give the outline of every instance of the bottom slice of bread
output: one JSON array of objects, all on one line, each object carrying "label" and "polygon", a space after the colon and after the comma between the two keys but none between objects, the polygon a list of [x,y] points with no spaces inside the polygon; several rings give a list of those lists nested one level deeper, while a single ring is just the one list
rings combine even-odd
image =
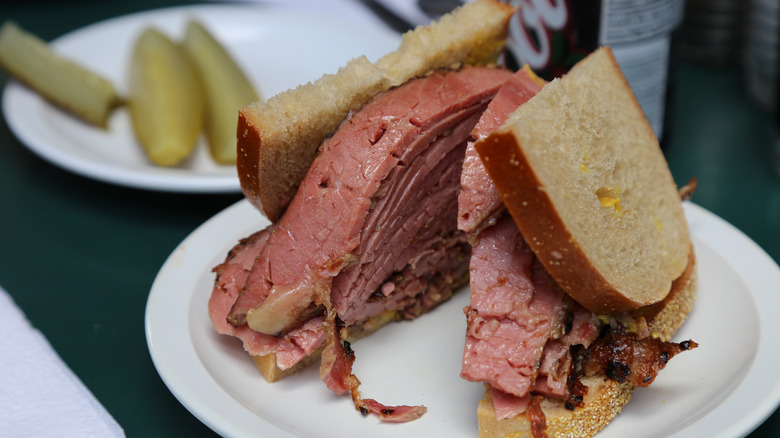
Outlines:
[{"label": "bottom slice of bread", "polygon": [[[622,408],[630,399],[634,388],[628,383],[621,384],[607,378],[595,376],[582,379],[582,381],[589,389],[584,401],[584,406],[572,411],[566,409],[563,402],[546,398],[541,403],[541,407],[546,417],[547,426],[546,433],[551,437],[590,437],[599,431],[620,412]],[[491,389],[487,388],[479,403],[477,413],[479,421],[479,438],[494,437],[517,438],[532,437],[531,427],[528,418],[524,415],[502,420],[497,420],[493,406]]]},{"label": "bottom slice of bread", "polygon": [[[288,376],[293,375],[319,360],[324,347],[320,347],[311,354],[305,357],[299,362],[290,368],[282,369],[277,365],[276,354],[272,353],[267,355],[259,356],[252,356],[255,365],[267,382],[272,383],[280,380]],[[386,311],[376,316],[372,317],[360,324],[357,324],[349,327],[349,334],[347,341],[352,342],[369,335],[389,323],[401,319],[399,311]]]},{"label": "bottom slice of bread", "polygon": [[[619,383],[602,376],[584,377],[581,382],[589,388],[583,406],[573,410],[567,410],[561,401],[545,398],[540,404],[546,419],[547,428],[545,432],[550,437],[563,437],[580,438],[593,436],[607,425],[622,409],[629,401],[635,388],[628,383]],[[693,251],[691,251],[687,268],[684,272],[673,284],[670,292],[664,301],[640,310],[636,316],[643,316],[647,318],[650,334],[668,342],[682,324],[692,309],[696,298],[696,266]],[[528,418],[523,414],[513,418],[498,420],[494,411],[491,388],[486,384],[486,389],[478,405],[477,412],[480,438],[521,438],[533,436]]]},{"label": "bottom slice of bread", "polygon": [[319,360],[323,349],[322,347],[316,350],[312,353],[293,366],[285,369],[280,368],[277,364],[277,358],[275,353],[259,356],[251,356],[255,365],[267,382],[271,383],[276,382],[288,376],[295,374]]}]

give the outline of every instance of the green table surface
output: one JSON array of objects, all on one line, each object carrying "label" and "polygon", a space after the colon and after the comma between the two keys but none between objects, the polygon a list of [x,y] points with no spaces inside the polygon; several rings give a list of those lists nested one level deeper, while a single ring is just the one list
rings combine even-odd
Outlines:
[{"label": "green table surface", "polygon": [[[13,135],[4,119],[0,123],[0,284],[9,292],[33,324],[43,332],[60,355],[131,437],[215,435],[172,396],[153,367],[144,336],[144,313],[147,296],[157,271],[171,251],[198,225],[240,199],[240,195],[198,195],[162,193],[132,189],[99,182],[63,170],[34,155]],[[753,104],[746,95],[743,73],[737,68],[714,69],[681,63],[674,75],[676,85],[671,108],[671,133],[664,149],[676,180],[681,184],[696,176],[700,183],[693,201],[730,222],[759,244],[776,261],[780,261],[780,179],[770,170],[770,146],[773,140],[773,115]],[[140,10],[185,4],[175,1],[46,1],[12,2],[3,6],[0,19],[11,18],[47,41],[88,24]],[[749,436],[756,438],[780,435],[780,413],[775,414]],[[7,74],[0,72],[0,87],[8,81]]]}]

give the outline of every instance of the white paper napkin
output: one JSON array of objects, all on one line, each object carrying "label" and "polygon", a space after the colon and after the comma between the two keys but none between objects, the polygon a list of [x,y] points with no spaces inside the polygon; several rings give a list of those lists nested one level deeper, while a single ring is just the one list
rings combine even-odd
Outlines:
[{"label": "white paper napkin", "polygon": [[61,359],[41,332],[33,327],[6,291],[0,286],[0,437],[98,437],[103,438],[124,437],[123,430],[86,387]]}]

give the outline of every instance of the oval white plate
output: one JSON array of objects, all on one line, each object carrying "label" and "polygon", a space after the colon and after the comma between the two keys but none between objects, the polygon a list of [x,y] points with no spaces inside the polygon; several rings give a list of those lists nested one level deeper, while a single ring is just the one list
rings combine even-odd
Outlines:
[{"label": "oval white plate", "polygon": [[[149,349],[158,372],[177,399],[199,419],[221,435],[237,437],[264,436],[319,436],[362,437],[434,436],[475,437],[477,432],[475,408],[483,387],[459,379],[465,322],[461,308],[469,302],[467,288],[434,312],[415,321],[393,324],[353,346],[357,356],[354,370],[363,383],[362,394],[387,404],[425,404],[429,412],[417,421],[401,425],[381,424],[376,418],[359,416],[348,397],[334,397],[319,379],[317,366],[272,385],[265,382],[236,339],[215,334],[207,315],[207,301],[213,287],[212,269],[238,240],[268,223],[247,201],[240,201],[201,225],[175,249],[161,269],[152,286],[146,309],[146,332]],[[780,357],[780,346],[772,337],[780,331],[780,320],[775,314],[780,305],[780,268],[760,247],[731,225],[701,207],[686,202],[685,207],[698,260],[699,296],[694,310],[675,338],[697,340],[699,348],[678,356],[664,369],[650,388],[637,390],[632,401],[598,437],[736,437],[748,434],[772,413],[780,400],[780,376],[775,370]]]},{"label": "oval white plate", "polygon": [[[130,52],[136,37],[145,26],[152,24],[174,38],[182,38],[185,20],[196,17],[223,43],[265,98],[314,79],[325,73],[334,73],[350,59],[365,54],[372,62],[398,46],[399,35],[381,26],[331,15],[316,15],[282,7],[242,5],[199,5],[156,10],[124,16],[88,26],[56,39],[52,44],[58,53],[80,62],[111,80],[121,94],[125,95]],[[131,187],[172,192],[217,193],[241,191],[234,166],[219,166],[211,160],[202,137],[192,157],[178,167],[162,168],[149,163],[135,138],[127,112],[121,108],[112,114],[107,131],[92,127],[58,109],[18,82],[8,81],[3,96],[3,110],[9,127],[26,146],[43,158],[67,170],[102,181]]]}]

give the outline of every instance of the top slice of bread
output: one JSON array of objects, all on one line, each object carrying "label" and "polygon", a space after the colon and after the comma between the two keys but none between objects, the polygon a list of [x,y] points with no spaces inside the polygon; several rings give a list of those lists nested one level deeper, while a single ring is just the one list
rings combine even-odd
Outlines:
[{"label": "top slice of bread", "polygon": [[334,131],[350,112],[358,109],[377,93],[438,68],[444,68],[460,63],[480,65],[496,62],[507,36],[507,24],[515,8],[496,0],[476,0],[458,8],[438,21],[426,26],[421,26],[404,34],[399,48],[372,63],[364,57],[354,59],[336,73],[326,75],[315,81],[281,93],[263,102],[256,102],[240,109],[237,132],[238,173],[244,196],[273,222],[278,219],[292,198],[315,156],[324,137]]},{"label": "top slice of bread", "polygon": [[602,48],[591,54],[562,78],[554,80],[512,114],[505,125],[475,147],[520,230],[546,268],[566,292],[594,313],[611,313],[631,310],[661,301],[669,292],[672,282],[685,270],[691,248],[687,225],[676,186],[655,136],[609,48]]}]

